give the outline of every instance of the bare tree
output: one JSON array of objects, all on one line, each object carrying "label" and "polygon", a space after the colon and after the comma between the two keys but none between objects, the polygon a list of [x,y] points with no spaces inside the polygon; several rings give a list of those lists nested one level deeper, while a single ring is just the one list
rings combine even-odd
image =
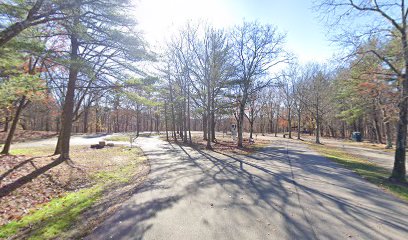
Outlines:
[{"label": "bare tree", "polygon": [[302,76],[301,73],[302,70],[299,65],[296,65],[295,73],[293,77],[292,78],[292,82],[294,98],[294,102],[293,103],[296,110],[297,118],[297,131],[298,129],[297,135],[297,139],[300,140],[301,138],[301,133],[302,115],[304,111],[305,107],[306,96],[307,92],[307,88],[305,82],[305,78],[307,78],[307,76]]},{"label": "bare tree", "polygon": [[275,67],[290,60],[290,56],[282,49],[285,39],[285,35],[279,33],[276,28],[270,25],[262,25],[256,22],[244,22],[241,26],[236,26],[232,34],[233,43],[234,59],[237,63],[236,70],[236,75],[238,80],[237,99],[238,110],[236,115],[238,135],[238,147],[243,147],[243,125],[246,106],[250,96],[271,83],[267,76],[269,72]]},{"label": "bare tree", "polygon": [[294,103],[295,103],[294,98],[294,91],[293,78],[296,78],[295,73],[292,69],[288,69],[288,71],[283,73],[283,75],[280,80],[279,82],[279,86],[280,92],[284,100],[284,107],[285,105],[287,111],[288,127],[288,137],[292,139],[292,111]]},{"label": "bare tree", "polygon": [[309,112],[312,114],[315,121],[315,142],[320,144],[321,127],[323,116],[327,113],[331,106],[331,100],[330,96],[331,92],[331,86],[330,75],[326,68],[318,64],[311,64],[306,67],[306,73],[307,79],[304,79],[309,87],[306,95],[305,96],[305,104]]}]

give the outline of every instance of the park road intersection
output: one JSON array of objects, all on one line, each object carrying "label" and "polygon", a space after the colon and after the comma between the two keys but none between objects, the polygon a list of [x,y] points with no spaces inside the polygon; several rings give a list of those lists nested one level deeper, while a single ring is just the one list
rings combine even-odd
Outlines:
[{"label": "park road intersection", "polygon": [[408,204],[385,192],[351,172],[311,151],[305,144],[283,141],[254,154],[245,156],[233,154],[197,150],[165,142],[157,137],[140,137],[136,142],[144,151],[148,157],[151,165],[151,172],[147,180],[128,201],[124,202],[121,208],[91,233],[86,239],[402,239],[408,239]]}]

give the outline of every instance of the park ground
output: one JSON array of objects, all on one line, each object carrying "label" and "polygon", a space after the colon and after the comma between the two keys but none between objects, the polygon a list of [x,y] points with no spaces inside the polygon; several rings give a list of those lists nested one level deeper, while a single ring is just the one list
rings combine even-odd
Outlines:
[{"label": "park ground", "polygon": [[[234,146],[229,135],[217,133],[217,144],[213,144],[214,151],[207,151],[199,133],[193,131],[193,145],[173,141],[167,142],[163,134],[159,136],[144,134],[135,141],[136,147],[129,148],[129,136],[125,134],[107,135],[79,135],[72,138],[72,160],[50,170],[19,189],[0,199],[2,209],[0,215],[0,237],[10,237],[40,239],[85,237],[90,239],[321,239],[406,239],[408,228],[405,223],[408,212],[408,186],[388,183],[387,179],[392,167],[393,153],[381,145],[322,138],[323,145],[312,144],[314,138],[302,135],[302,141],[269,135],[265,136],[255,135],[255,143],[239,149]],[[52,161],[55,138],[51,135],[13,144],[12,156],[0,156],[0,188]],[[89,145],[104,139],[116,143],[115,147],[98,150],[89,149]]]}]

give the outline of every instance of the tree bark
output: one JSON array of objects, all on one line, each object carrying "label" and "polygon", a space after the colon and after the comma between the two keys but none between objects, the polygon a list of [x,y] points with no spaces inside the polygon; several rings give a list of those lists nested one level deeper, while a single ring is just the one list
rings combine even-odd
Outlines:
[{"label": "tree bark", "polygon": [[14,135],[18,122],[20,116],[23,108],[24,108],[26,99],[26,96],[22,96],[22,97],[19,102],[17,109],[11,125],[10,127],[10,131],[9,131],[4,145],[1,154],[9,154],[10,147],[11,145],[12,139]]},{"label": "tree bark", "polygon": [[289,136],[290,140],[292,138],[292,134],[291,121],[291,108],[288,108],[288,128]]},{"label": "tree bark", "polygon": [[208,79],[207,84],[207,114],[206,112],[207,118],[207,127],[209,128],[207,131],[207,140],[206,149],[212,150],[211,142],[212,136],[212,118],[211,105],[212,107],[211,100],[211,93],[210,82]]},{"label": "tree bark", "polygon": [[[390,179],[394,181],[402,182],[406,182],[406,168],[405,164],[406,158],[406,149],[407,127],[407,122],[408,100],[408,76],[406,73],[402,82],[403,90],[402,88],[401,100],[399,106],[399,119],[397,127],[397,133],[396,148],[394,162],[393,170]],[[406,61],[407,62],[406,67],[408,70],[408,59]],[[407,53],[407,59],[408,55]]]},{"label": "tree bark", "polygon": [[384,109],[384,121],[386,137],[386,148],[388,149],[392,148],[392,136],[390,120],[387,115],[386,111]]},{"label": "tree bark", "polygon": [[[406,168],[405,164],[406,158],[406,152],[407,130],[408,101],[408,73],[403,74],[402,83],[401,99],[399,105],[399,119],[397,127],[397,135],[395,157],[393,170],[391,175],[390,180],[401,182],[406,182]],[[407,31],[406,33],[407,26],[406,17],[403,22],[403,30],[401,33],[402,46],[404,59],[405,69],[408,69],[408,52]],[[404,10],[405,12],[405,6],[402,6]]]},{"label": "tree bark", "polygon": [[[73,113],[74,109],[75,85],[77,80],[79,69],[79,59],[78,55],[79,43],[75,33],[71,35],[71,45],[69,77],[67,88],[67,92],[65,98],[62,115],[62,124],[60,142],[61,153],[60,158],[64,160],[70,159],[69,158],[70,144],[70,140],[72,128]],[[74,25],[77,26],[80,19],[76,19]]]},{"label": "tree bark", "polygon": [[7,132],[9,128],[10,117],[8,116],[6,116],[4,126],[3,132]]},{"label": "tree bark", "polygon": [[277,137],[278,128],[279,122],[278,124],[279,118],[279,110],[280,110],[278,106],[276,114],[275,129],[275,135],[273,136]]},{"label": "tree bark", "polygon": [[250,125],[250,134],[249,138],[252,139],[253,139],[253,129],[254,121],[249,121]]},{"label": "tree bark", "polygon": [[297,139],[300,140],[301,138],[301,112],[302,111],[298,110],[298,128]]},{"label": "tree bark", "polygon": [[167,102],[165,102],[164,107],[164,113],[165,117],[164,115],[165,121],[165,126],[166,136],[166,140],[169,141],[168,127],[168,123],[167,108]]},{"label": "tree bark", "polygon": [[207,117],[206,113],[203,113],[202,115],[203,133],[203,140],[207,140],[207,130],[208,132],[207,125]]},{"label": "tree bark", "polygon": [[318,108],[316,108],[316,128],[315,141],[317,144],[321,144],[320,139],[320,128],[319,113]]},{"label": "tree bark", "polygon": [[377,139],[378,143],[383,144],[382,136],[381,131],[381,130],[379,122],[378,114],[376,109],[374,109],[374,113],[373,124],[375,129],[376,141]]},{"label": "tree bark", "polygon": [[183,128],[184,132],[183,137],[183,142],[186,143],[188,142],[187,129],[187,104],[186,87],[184,83],[183,100]]},{"label": "tree bark", "polygon": [[237,145],[239,148],[243,148],[243,128],[245,109],[245,105],[241,103],[240,104],[240,105],[237,124],[238,137],[238,141]]},{"label": "tree bark", "polygon": [[213,104],[213,109],[211,115],[211,142],[215,142],[216,141],[215,134],[216,123],[215,118],[214,106]]},{"label": "tree bark", "polygon": [[57,155],[61,154],[61,131],[60,129],[58,136],[57,142],[53,155]]},{"label": "tree bark", "polygon": [[187,109],[188,117],[187,115],[188,127],[187,125],[188,129],[189,139],[189,143],[192,144],[191,131],[191,125],[190,108],[190,87],[188,87],[188,96],[187,105]]},{"label": "tree bark", "polygon": [[136,108],[136,137],[139,137],[140,131],[140,116],[141,118],[140,114],[139,105],[137,105]]}]

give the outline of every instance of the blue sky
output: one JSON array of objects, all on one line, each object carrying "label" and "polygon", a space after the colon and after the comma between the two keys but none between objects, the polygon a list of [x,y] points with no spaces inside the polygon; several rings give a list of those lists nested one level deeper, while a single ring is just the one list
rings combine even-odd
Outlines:
[{"label": "blue sky", "polygon": [[248,21],[254,20],[275,25],[279,30],[287,33],[287,45],[288,49],[296,54],[301,62],[314,61],[324,62],[330,59],[334,53],[336,48],[328,39],[325,33],[325,27],[323,23],[319,21],[318,14],[313,12],[312,5],[312,1],[306,0],[194,0],[134,0],[138,6],[134,16],[139,20],[141,30],[146,33],[146,38],[151,42],[159,43],[174,30],[188,20],[198,20],[203,19],[219,27],[229,27],[241,23],[244,19]]}]

